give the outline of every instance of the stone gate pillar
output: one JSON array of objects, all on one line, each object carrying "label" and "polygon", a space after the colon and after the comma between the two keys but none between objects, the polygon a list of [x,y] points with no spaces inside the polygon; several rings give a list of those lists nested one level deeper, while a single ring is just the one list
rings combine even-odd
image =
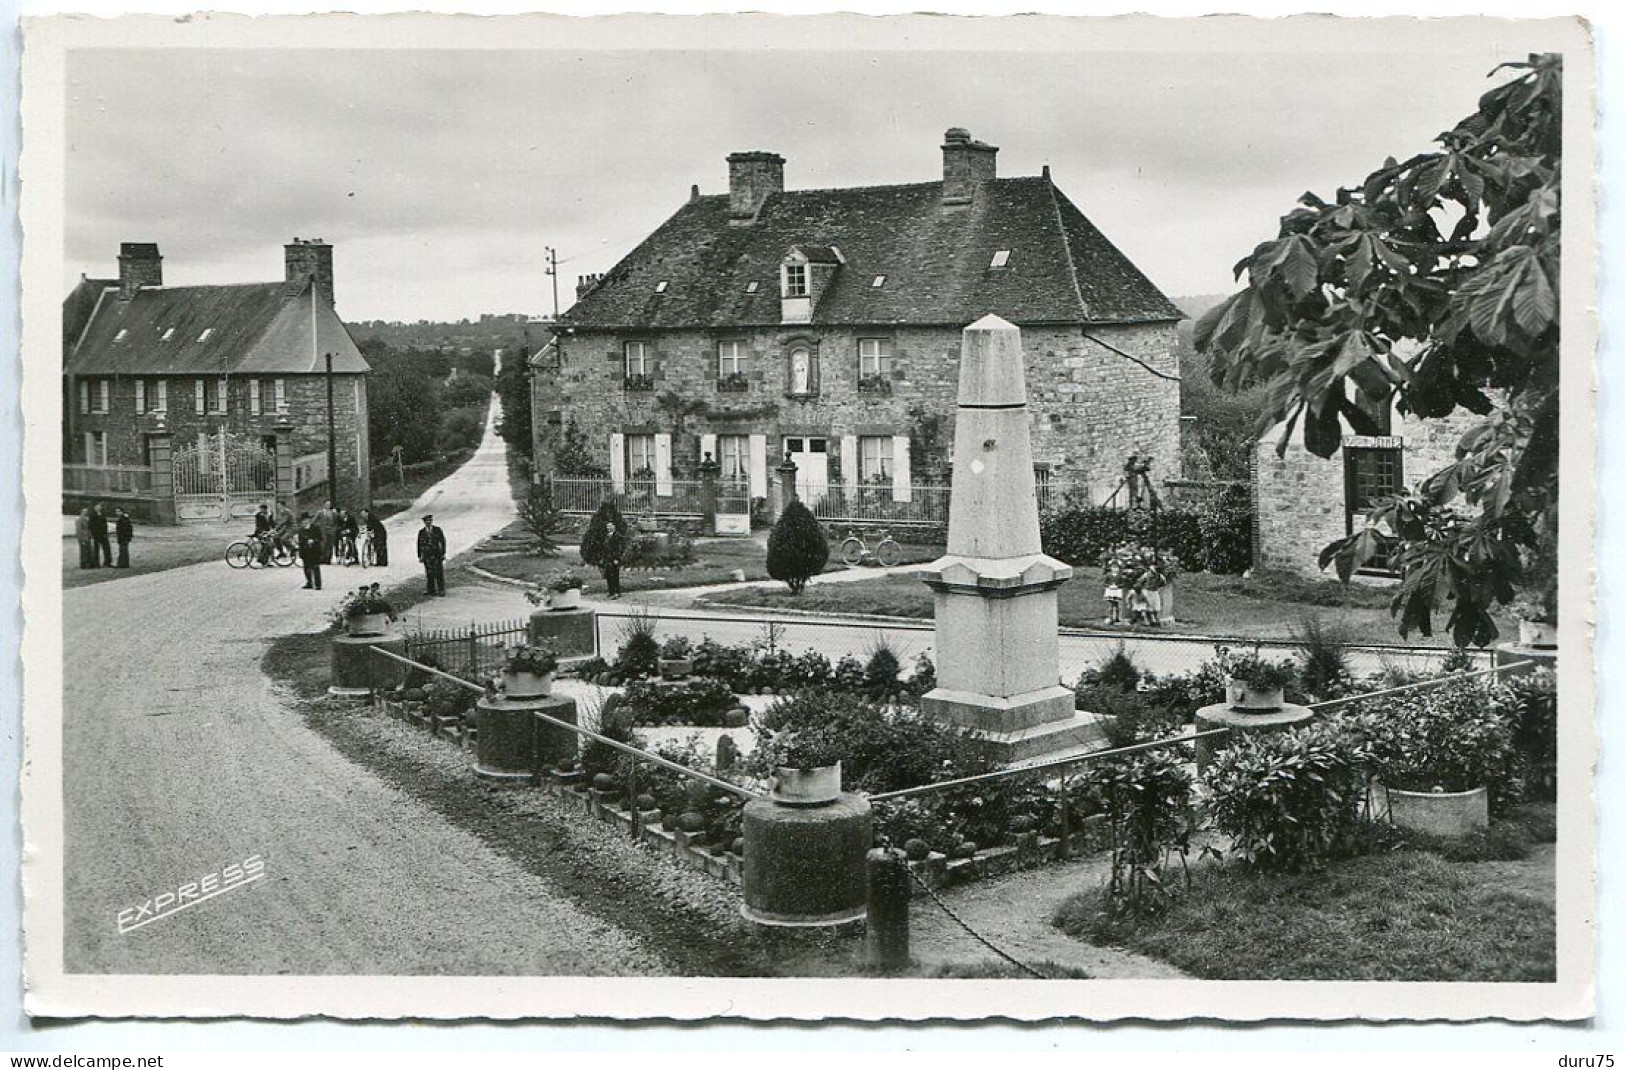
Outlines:
[{"label": "stone gate pillar", "polygon": [[159,433],[150,437],[151,491],[153,498],[153,518],[155,523],[172,525],[178,523],[173,467],[173,446],[171,434]]},{"label": "stone gate pillar", "polygon": [[719,534],[717,528],[718,494],[717,480],[721,470],[721,465],[713,459],[710,453],[706,453],[699,466],[700,484],[700,505],[702,517],[702,533],[711,536]]},{"label": "stone gate pillar", "polygon": [[771,513],[770,522],[775,523],[782,514],[786,506],[797,497],[795,487],[798,468],[787,456],[774,468],[774,479],[770,501]]}]

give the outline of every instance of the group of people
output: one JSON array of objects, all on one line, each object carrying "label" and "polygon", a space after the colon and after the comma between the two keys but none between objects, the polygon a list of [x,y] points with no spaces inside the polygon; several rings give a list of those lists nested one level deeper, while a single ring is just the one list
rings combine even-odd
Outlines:
[{"label": "group of people", "polygon": [[[363,525],[372,538],[374,564],[388,566],[388,536],[382,520],[370,510],[362,510],[360,522],[350,518],[347,510],[334,511],[330,502],[327,508],[315,514],[307,513],[301,515],[295,543],[305,578],[304,589],[322,590],[322,565],[332,563],[336,544],[341,563],[356,563],[355,545]],[[444,563],[447,551],[446,535],[434,522],[433,514],[425,514],[417,539],[417,556],[425,571],[428,595],[445,595]]]},{"label": "group of people", "polygon": [[133,538],[133,520],[124,508],[116,508],[111,533],[119,545],[115,562],[110,540],[109,516],[105,507],[98,502],[80,512],[76,519],[75,530],[79,551],[79,567],[84,569],[105,567],[130,568],[129,545]]},{"label": "group of people", "polygon": [[[369,509],[363,509],[358,516],[345,509],[336,509],[331,501],[322,510],[301,515],[296,523],[293,512],[285,505],[262,505],[256,514],[254,535],[261,545],[262,563],[268,559],[274,547],[283,547],[292,551],[304,545],[299,536],[306,526],[314,527],[320,537],[319,564],[332,564],[336,558],[342,565],[373,564],[388,566],[387,532],[381,519]],[[372,542],[371,561],[364,560],[360,549],[363,530],[370,535]]]},{"label": "group of people", "polygon": [[1156,564],[1151,564],[1133,576],[1126,575],[1119,567],[1108,567],[1104,575],[1104,597],[1107,604],[1109,624],[1140,624],[1160,627],[1163,608],[1162,591],[1168,581]]}]

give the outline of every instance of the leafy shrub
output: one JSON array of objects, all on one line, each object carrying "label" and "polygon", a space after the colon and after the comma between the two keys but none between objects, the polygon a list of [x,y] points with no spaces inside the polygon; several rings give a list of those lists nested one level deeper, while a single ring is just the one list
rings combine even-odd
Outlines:
[{"label": "leafy shrub", "polygon": [[751,676],[754,659],[752,650],[748,647],[720,643],[708,637],[702,640],[695,649],[693,656],[693,668],[697,675],[719,678],[725,681],[736,691],[741,691],[751,686]]},{"label": "leafy shrub", "polygon": [[767,550],[767,571],[772,578],[786,582],[792,593],[799,594],[804,590],[808,579],[822,571],[829,559],[829,544],[821,525],[807,507],[799,501],[791,501],[785,508],[769,535]]},{"label": "leafy shrub", "polygon": [[919,697],[936,688],[937,680],[934,663],[929,654],[922,652],[917,657],[912,672],[905,685],[906,692],[912,696]]},{"label": "leafy shrub", "polygon": [[1076,708],[1104,717],[1103,727],[1110,746],[1116,748],[1153,740],[1170,738],[1180,734],[1189,713],[1152,704],[1144,694],[1137,692],[1125,692],[1097,685],[1090,687],[1080,687],[1077,692]]},{"label": "leafy shrub", "polygon": [[[581,768],[588,781],[599,773],[608,773],[623,781],[633,761],[631,757],[595,739],[585,739],[581,754]],[[618,743],[632,744],[636,742],[629,711],[620,695],[611,695],[606,699],[597,716],[597,733]]]},{"label": "leafy shrub", "polygon": [[835,689],[852,692],[860,692],[865,688],[866,680],[863,663],[853,655],[848,654],[841,657],[835,665],[833,682]]},{"label": "leafy shrub", "polygon": [[1203,565],[1208,572],[1219,574],[1240,574],[1251,568],[1253,559],[1253,512],[1246,488],[1229,488],[1200,511],[1201,543],[1205,550]]},{"label": "leafy shrub", "polygon": [[1364,702],[1361,722],[1372,735],[1372,746],[1385,785],[1402,790],[1460,792],[1486,787],[1492,812],[1499,812],[1522,796],[1523,786],[1519,758],[1513,744],[1515,699],[1505,688],[1487,687],[1476,680],[1464,680],[1401,696]]},{"label": "leafy shrub", "polygon": [[632,723],[636,725],[690,725],[704,727],[715,727],[724,725],[724,714],[739,704],[726,682],[712,678],[698,678],[677,683],[658,683],[651,681],[634,681],[628,684],[624,693],[624,699],[631,712]]},{"label": "leafy shrub", "polygon": [[653,635],[656,625],[655,618],[646,611],[636,611],[628,619],[622,630],[623,642],[616,659],[616,669],[626,678],[636,678],[654,675],[658,670],[660,645]]},{"label": "leafy shrub", "polygon": [[465,716],[475,703],[476,695],[471,690],[444,679],[437,677],[427,684],[426,689],[424,709],[427,714],[434,717],[444,717]]},{"label": "leafy shrub", "polygon": [[622,564],[629,569],[679,568],[695,563],[696,557],[692,539],[676,531],[657,531],[653,532],[635,532],[629,537]]},{"label": "leafy shrub", "polygon": [[1080,676],[1078,688],[1089,686],[1123,692],[1132,692],[1138,689],[1142,676],[1142,672],[1120,641],[1112,654],[1099,665],[1088,668]]},{"label": "leafy shrub", "polygon": [[1511,715],[1513,731],[1513,744],[1521,759],[1529,798],[1555,802],[1557,789],[1557,699],[1555,674],[1543,670],[1510,676],[1504,686],[1505,700]]},{"label": "leafy shrub", "polygon": [[625,557],[630,535],[626,521],[613,501],[604,501],[593,515],[583,536],[580,549],[581,557],[584,563],[601,569],[607,565],[622,561]]},{"label": "leafy shrub", "polygon": [[864,688],[867,693],[876,698],[883,699],[895,696],[900,689],[901,662],[895,650],[885,637],[881,637],[871,648],[864,670]]},{"label": "leafy shrub", "polygon": [[1210,795],[1209,810],[1214,826],[1231,839],[1233,853],[1248,865],[1261,869],[1296,871],[1349,852],[1358,841],[1365,816],[1368,758],[1357,736],[1341,733],[1334,726],[1316,725],[1296,730],[1265,735],[1250,734],[1234,740],[1214,758],[1203,776]]},{"label": "leafy shrub", "polygon": [[1097,566],[1109,550],[1128,541],[1146,543],[1175,558],[1183,569],[1237,575],[1249,569],[1252,563],[1252,510],[1246,489],[1232,487],[1199,510],[1161,509],[1150,515],[1144,531],[1131,530],[1131,513],[1114,507],[1091,505],[1070,505],[1042,514],[1040,522],[1043,551],[1071,565]]},{"label": "leafy shrub", "polygon": [[1309,616],[1304,618],[1296,637],[1297,643],[1295,654],[1298,663],[1297,680],[1304,691],[1319,701],[1342,697],[1352,692],[1354,681],[1349,665],[1345,635],[1340,628],[1317,616]]},{"label": "leafy shrub", "polygon": [[1103,904],[1110,915],[1146,916],[1163,912],[1179,892],[1173,867],[1176,862],[1188,881],[1186,865],[1194,822],[1190,808],[1192,781],[1179,756],[1163,752],[1152,752],[1099,762],[1091,776],[1104,803],[1111,846],[1111,870]]},{"label": "leafy shrub", "polygon": [[1199,708],[1221,702],[1225,699],[1226,679],[1215,661],[1207,661],[1195,673],[1146,674],[1142,679],[1140,690],[1150,704],[1189,717]]}]

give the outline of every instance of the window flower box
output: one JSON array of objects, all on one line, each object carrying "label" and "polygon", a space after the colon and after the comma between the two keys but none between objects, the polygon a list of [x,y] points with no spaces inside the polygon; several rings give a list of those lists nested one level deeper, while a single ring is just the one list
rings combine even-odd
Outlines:
[{"label": "window flower box", "polygon": [[649,374],[632,373],[624,376],[624,389],[629,392],[652,392],[655,388],[655,381],[653,376]]},{"label": "window flower box", "polygon": [[742,372],[734,372],[719,377],[717,381],[717,391],[722,392],[746,392],[749,388],[748,380]]},{"label": "window flower box", "polygon": [[877,396],[890,396],[892,392],[892,384],[890,379],[880,375],[868,375],[858,378],[858,391],[860,395]]}]

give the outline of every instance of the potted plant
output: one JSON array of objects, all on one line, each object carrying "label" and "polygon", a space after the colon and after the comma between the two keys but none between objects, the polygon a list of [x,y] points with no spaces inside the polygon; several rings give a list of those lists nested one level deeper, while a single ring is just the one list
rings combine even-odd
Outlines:
[{"label": "potted plant", "polygon": [[693,646],[688,637],[679,635],[668,638],[662,645],[658,661],[660,673],[663,679],[677,680],[688,676],[693,670]]},{"label": "potted plant", "polygon": [[503,667],[503,691],[507,698],[514,699],[543,697],[550,694],[554,674],[558,666],[557,656],[549,645],[518,645],[511,649]]},{"label": "potted plant", "polygon": [[342,624],[350,636],[373,636],[386,634],[389,622],[396,620],[396,615],[390,603],[384,599],[377,583],[367,586],[363,586],[345,596],[337,606],[329,612],[329,620],[336,624]]},{"label": "potted plant", "polygon": [[566,570],[551,576],[548,585],[549,596],[548,602],[551,609],[556,611],[574,609],[580,606],[581,591],[584,585],[582,579],[572,571]]},{"label": "potted plant", "polygon": [[1518,641],[1520,646],[1538,649],[1555,649],[1557,645],[1557,628],[1556,615],[1546,598],[1524,598],[1516,602],[1513,608],[1519,624],[1519,636]]},{"label": "potted plant", "polygon": [[830,732],[803,728],[782,732],[775,736],[770,745],[770,761],[774,771],[774,785],[770,796],[776,801],[792,805],[816,805],[835,801],[841,793],[841,747]]},{"label": "potted plant", "polygon": [[1257,649],[1238,656],[1231,655],[1221,647],[1219,661],[1227,676],[1227,699],[1233,710],[1272,711],[1281,709],[1284,704],[1284,690],[1294,679],[1293,667],[1287,661],[1272,661],[1261,657]]},{"label": "potted plant", "polygon": [[1487,827],[1491,804],[1515,797],[1520,783],[1510,697],[1504,688],[1487,687],[1477,681],[1462,681],[1408,696],[1372,712],[1364,723],[1381,725],[1371,746],[1376,760],[1375,810],[1398,826],[1439,836],[1461,836]]}]

